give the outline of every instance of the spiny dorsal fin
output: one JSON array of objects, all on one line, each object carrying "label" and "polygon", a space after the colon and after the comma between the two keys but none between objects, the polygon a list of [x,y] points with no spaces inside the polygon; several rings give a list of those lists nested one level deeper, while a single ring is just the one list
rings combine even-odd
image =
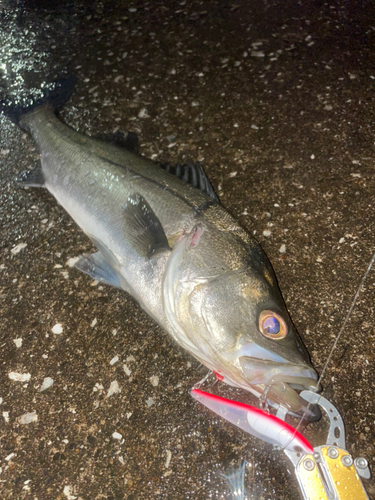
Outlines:
[{"label": "spiny dorsal fin", "polygon": [[160,221],[146,200],[139,194],[139,193],[135,193],[128,197],[127,201],[123,206],[125,216],[127,225],[127,237],[131,242],[134,248],[141,254],[149,258],[156,252],[163,249],[170,250],[167,238]]},{"label": "spiny dorsal fin", "polygon": [[207,176],[199,162],[194,163],[191,161],[187,164],[180,164],[172,165],[168,163],[160,164],[159,163],[160,167],[179,178],[179,179],[209,195],[214,201],[219,202],[219,200]]}]

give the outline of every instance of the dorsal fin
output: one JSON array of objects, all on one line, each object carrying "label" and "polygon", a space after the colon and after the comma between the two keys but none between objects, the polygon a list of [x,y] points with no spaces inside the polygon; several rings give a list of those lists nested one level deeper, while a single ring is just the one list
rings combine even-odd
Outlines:
[{"label": "dorsal fin", "polygon": [[133,153],[138,154],[139,150],[139,144],[138,137],[135,133],[131,132],[126,132],[125,134],[119,131],[113,133],[97,134],[93,137],[95,138],[114,145],[124,148]]},{"label": "dorsal fin", "polygon": [[200,190],[211,197],[214,201],[219,202],[219,200],[207,176],[199,162],[194,163],[191,161],[187,164],[180,164],[172,165],[168,163],[159,164],[159,166],[173,175],[174,175],[184,182]]}]

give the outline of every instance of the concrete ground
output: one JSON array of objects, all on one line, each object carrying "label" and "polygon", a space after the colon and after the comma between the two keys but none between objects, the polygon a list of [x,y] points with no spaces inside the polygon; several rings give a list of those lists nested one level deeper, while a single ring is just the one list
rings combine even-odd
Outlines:
[{"label": "concrete ground", "polygon": [[[79,78],[76,91],[60,116],[75,129],[90,134],[131,130],[139,134],[142,154],[150,158],[173,161],[201,160],[224,206],[259,240],[273,263],[286,303],[317,370],[321,371],[375,249],[374,56],[375,18],[374,4],[369,1],[258,1],[87,1],[43,2],[4,2],[0,34],[1,95],[22,93],[27,81],[40,87],[57,76],[67,65]],[[31,167],[39,156],[30,137],[0,116],[0,304],[0,497],[6,499],[113,499],[188,499],[197,500],[230,498],[226,482],[220,475],[246,458],[247,499],[295,500],[300,496],[292,467],[283,454],[216,417],[190,399],[189,390],[207,371],[179,347],[125,293],[97,284],[68,265],[68,260],[92,249],[88,239],[48,193],[38,189],[20,190],[15,182],[18,172]],[[375,449],[374,406],[375,313],[374,308],[375,270],[370,274],[326,372],[323,393],[340,411],[346,424],[348,451],[374,464]],[[302,426],[302,432],[317,445],[325,441],[325,421]],[[257,404],[252,396],[218,384],[213,390],[218,394]],[[375,498],[374,482],[365,481],[370,500]]]}]

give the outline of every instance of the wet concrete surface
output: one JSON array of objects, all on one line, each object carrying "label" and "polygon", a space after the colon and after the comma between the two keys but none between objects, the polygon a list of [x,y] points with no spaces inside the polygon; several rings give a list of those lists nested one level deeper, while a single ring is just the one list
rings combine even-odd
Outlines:
[{"label": "wet concrete surface", "polygon": [[[10,44],[3,58],[14,52],[3,79],[3,89],[16,84],[15,75],[27,74],[40,86],[68,65],[80,79],[75,92],[60,117],[79,131],[91,134],[131,130],[139,135],[142,155],[155,159],[175,161],[201,160],[224,206],[260,241],[274,265],[286,303],[317,369],[321,371],[375,248],[374,221],[375,190],[374,169],[374,6],[369,2],[248,2],[241,0],[234,2],[57,2],[51,11],[46,3],[31,1],[2,7],[19,15],[2,19],[1,36]],[[70,258],[92,250],[89,240],[48,193],[38,189],[20,190],[15,181],[18,172],[31,167],[39,157],[32,139],[2,116],[0,120],[0,295],[1,305],[0,344],[1,377],[0,398],[0,497],[6,499],[229,499],[227,485],[220,475],[245,457],[247,498],[281,500],[300,498],[292,467],[282,453],[220,420],[192,400],[188,391],[207,371],[169,339],[127,294],[96,284],[67,264]],[[346,425],[348,450],[355,456],[364,456],[374,466],[375,447],[374,370],[374,301],[375,275],[372,271],[325,374],[323,395],[339,408]],[[302,426],[302,432],[317,445],[323,442],[327,426],[324,422]],[[257,404],[252,396],[219,384],[213,389],[217,394]],[[375,498],[374,482],[365,481],[370,500]]]}]

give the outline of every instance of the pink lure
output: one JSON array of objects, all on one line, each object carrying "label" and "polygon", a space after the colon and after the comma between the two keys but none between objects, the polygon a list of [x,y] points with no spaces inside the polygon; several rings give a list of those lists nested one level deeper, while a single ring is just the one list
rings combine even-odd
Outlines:
[{"label": "pink lure", "polygon": [[310,443],[298,432],[291,426],[282,420],[255,407],[242,403],[223,398],[194,388],[191,392],[192,397],[223,418],[235,425],[239,427],[246,432],[267,442],[289,451],[312,454],[314,451]]}]

